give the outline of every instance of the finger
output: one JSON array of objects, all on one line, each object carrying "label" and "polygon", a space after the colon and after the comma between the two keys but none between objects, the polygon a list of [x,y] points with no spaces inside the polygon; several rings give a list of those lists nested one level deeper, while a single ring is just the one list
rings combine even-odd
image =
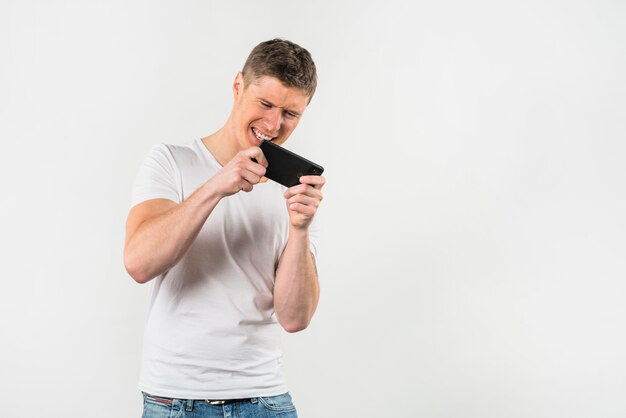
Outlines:
[{"label": "finger", "polygon": [[299,180],[301,184],[307,184],[312,186],[318,189],[321,189],[325,183],[326,180],[325,177],[316,175],[308,175],[304,176],[300,176]]},{"label": "finger", "polygon": [[[240,178],[244,181],[252,185],[258,184],[259,183],[264,172],[258,174],[251,170],[242,169],[239,173]],[[264,170],[264,168],[259,166],[262,170]],[[255,169],[258,171],[258,168]]]},{"label": "finger", "polygon": [[240,185],[239,189],[242,191],[249,192],[253,190],[253,184],[250,183],[246,181],[243,181]]},{"label": "finger", "polygon": [[260,177],[265,176],[266,168],[262,165],[254,162],[250,160],[245,159],[241,161],[240,161],[238,165],[243,170],[251,172]]},{"label": "finger", "polygon": [[235,162],[233,166],[227,170],[230,184],[239,187],[244,181],[252,184],[257,184],[264,173],[264,167],[245,160],[240,160]]},{"label": "finger", "polygon": [[235,172],[250,171],[259,176],[263,176],[266,170],[264,166],[254,162],[246,156],[251,154],[252,149],[248,149],[241,152],[229,163],[228,167],[232,167]]},{"label": "finger", "polygon": [[291,197],[300,194],[306,195],[321,200],[323,198],[321,190],[307,184],[301,184],[292,187],[286,190],[284,194],[285,198],[289,199]]},{"label": "finger", "polygon": [[299,203],[306,206],[310,206],[315,208],[319,207],[320,201],[319,199],[318,199],[301,194],[298,194],[288,199],[287,202],[290,205],[294,203]]},{"label": "finger", "polygon": [[252,147],[242,151],[241,154],[246,158],[266,168],[269,165],[262,151],[259,147]]},{"label": "finger", "polygon": [[311,218],[315,215],[317,208],[310,206],[302,204],[302,203],[295,202],[290,204],[289,203],[288,209],[289,207],[289,210],[293,211]]}]

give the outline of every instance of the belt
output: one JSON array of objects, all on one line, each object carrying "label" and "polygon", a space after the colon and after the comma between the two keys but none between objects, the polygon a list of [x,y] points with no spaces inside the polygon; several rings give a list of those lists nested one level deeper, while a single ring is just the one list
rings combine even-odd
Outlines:
[{"label": "belt", "polygon": [[[249,401],[253,398],[243,398],[241,399],[235,399],[217,400],[207,399],[199,400],[195,400],[196,402],[200,401],[201,402],[205,402],[211,405],[222,405],[235,402]],[[171,405],[174,400],[173,398],[159,397],[143,392],[145,396],[149,397],[158,402],[167,403]]]}]

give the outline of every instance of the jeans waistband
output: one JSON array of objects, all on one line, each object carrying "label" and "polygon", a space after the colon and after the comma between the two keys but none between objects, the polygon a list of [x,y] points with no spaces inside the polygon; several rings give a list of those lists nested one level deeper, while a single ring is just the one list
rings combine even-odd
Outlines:
[{"label": "jeans waistband", "polygon": [[[241,398],[237,399],[185,399],[187,400],[197,402],[205,402],[211,405],[222,405],[230,403],[239,402],[248,402],[252,400],[252,398]],[[158,402],[170,404],[177,398],[172,398],[160,396],[153,395],[145,392],[141,392],[144,396]]]}]

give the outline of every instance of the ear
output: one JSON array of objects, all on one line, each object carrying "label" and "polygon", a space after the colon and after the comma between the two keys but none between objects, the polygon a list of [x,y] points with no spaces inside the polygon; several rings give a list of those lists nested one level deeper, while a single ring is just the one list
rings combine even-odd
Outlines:
[{"label": "ear", "polygon": [[244,89],[244,85],[243,74],[241,72],[237,73],[237,74],[233,83],[233,94],[235,101],[242,94]]}]

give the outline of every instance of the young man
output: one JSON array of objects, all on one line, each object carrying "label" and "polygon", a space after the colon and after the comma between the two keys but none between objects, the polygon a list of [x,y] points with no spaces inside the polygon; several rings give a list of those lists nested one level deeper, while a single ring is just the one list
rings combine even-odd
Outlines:
[{"label": "young man", "polygon": [[144,418],[165,417],[297,417],[281,373],[280,327],[289,332],[297,332],[307,327],[318,304],[319,288],[314,256],[313,233],[310,227],[322,198],[323,176],[302,176],[299,185],[287,189],[263,177],[267,164],[259,145],[263,139],[282,145],[297,126],[316,89],[316,69],[309,52],[290,41],[276,39],[256,45],[233,84],[234,105],[225,126],[213,134],[184,146],[160,145],[153,148],[140,169],[133,188],[133,205],[126,222],[125,268],[137,282],[151,284],[139,389],[144,393]]}]

